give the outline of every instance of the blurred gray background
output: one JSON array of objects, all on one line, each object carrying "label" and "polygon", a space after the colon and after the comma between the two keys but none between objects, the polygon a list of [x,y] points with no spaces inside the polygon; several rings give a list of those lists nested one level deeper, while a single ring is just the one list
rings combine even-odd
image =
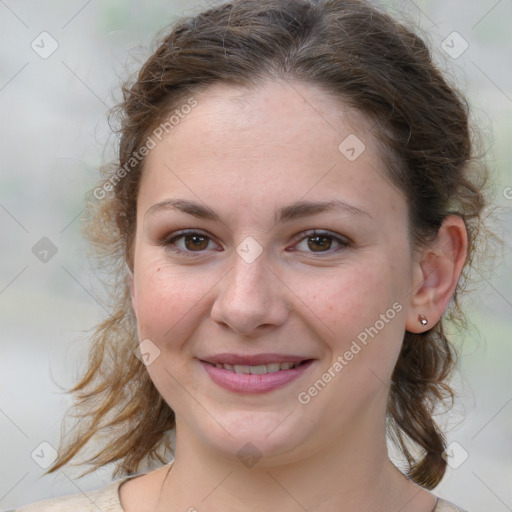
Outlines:
[{"label": "blurred gray background", "polygon": [[[52,447],[58,448],[62,416],[72,401],[61,389],[72,386],[87,355],[87,333],[105,314],[101,288],[89,267],[79,230],[86,192],[94,185],[100,165],[113,156],[107,112],[120,98],[119,84],[145,60],[157,31],[178,16],[196,13],[207,2],[120,0],[55,0],[40,2],[33,0],[0,0],[0,108],[3,129],[0,139],[0,216],[1,238],[0,283],[1,352],[0,367],[0,508],[7,509],[45,498],[94,489],[111,481],[108,468],[82,479],[75,478],[81,471],[69,467],[42,478],[43,466],[51,461]],[[455,380],[460,397],[456,408],[439,420],[450,429],[448,436],[451,446],[450,468],[435,493],[472,511],[512,511],[512,251],[512,35],[512,0],[386,1],[392,12],[405,14],[422,27],[441,66],[458,81],[460,89],[467,94],[477,122],[487,136],[490,163],[493,172],[497,203],[503,212],[496,230],[506,241],[502,258],[492,262],[468,304],[469,332],[455,338],[461,354],[461,368]]]}]

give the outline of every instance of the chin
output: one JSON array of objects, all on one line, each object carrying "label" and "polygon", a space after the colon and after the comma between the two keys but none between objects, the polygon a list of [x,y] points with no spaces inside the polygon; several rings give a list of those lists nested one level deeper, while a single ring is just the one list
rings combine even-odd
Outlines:
[{"label": "chin", "polygon": [[210,417],[195,420],[195,435],[199,436],[209,447],[230,459],[236,458],[249,467],[248,461],[257,461],[258,465],[273,466],[288,463],[297,458],[298,454],[303,457],[305,445],[312,437],[310,432],[305,430],[305,424],[291,421],[285,414],[249,411],[219,414],[221,426]]}]

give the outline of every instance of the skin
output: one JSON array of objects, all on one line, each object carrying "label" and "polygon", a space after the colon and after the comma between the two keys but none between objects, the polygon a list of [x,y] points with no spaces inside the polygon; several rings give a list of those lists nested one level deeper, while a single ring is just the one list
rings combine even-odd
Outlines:
[{"label": "skin", "polygon": [[[176,458],[169,475],[167,466],[126,482],[119,490],[125,512],[165,510],[237,511],[374,511],[431,512],[437,498],[408,479],[388,460],[385,432],[386,403],[391,375],[400,350],[404,331],[420,332],[437,323],[452,297],[466,257],[467,239],[463,221],[457,216],[447,217],[434,244],[420,252],[409,245],[407,205],[402,192],[391,184],[367,120],[312,85],[271,81],[254,91],[226,85],[214,85],[196,97],[198,104],[148,155],[138,197],[132,297],[140,341],[149,339],[161,352],[146,370],[177,418]],[[275,353],[303,355],[316,360],[302,376],[278,390],[256,395],[240,394],[221,388],[211,380],[197,358],[224,352],[244,354]],[[304,405],[297,399],[350,348],[353,341],[398,302],[401,308],[324,389]],[[344,210],[334,210],[276,223],[272,212],[295,201],[325,201],[339,199],[366,212],[359,214]],[[204,220],[172,208],[150,208],[170,198],[186,199],[210,207],[222,220]],[[352,162],[337,147],[351,133],[365,144],[365,151]],[[235,251],[250,235],[263,251],[253,262],[248,263]],[[174,240],[174,246],[161,242],[182,229],[195,229],[207,236],[196,250],[190,237]],[[249,441],[262,456],[252,468],[243,464],[236,454]],[[323,230],[350,243],[346,246],[329,237],[321,248],[306,230]],[[423,328],[417,319],[422,312],[430,323]],[[170,246],[189,251],[184,256],[171,252]]]}]

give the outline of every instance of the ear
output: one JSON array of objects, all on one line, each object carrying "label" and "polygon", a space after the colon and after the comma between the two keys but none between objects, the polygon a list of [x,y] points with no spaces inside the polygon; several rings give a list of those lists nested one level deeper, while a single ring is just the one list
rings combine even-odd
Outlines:
[{"label": "ear", "polygon": [[[415,333],[427,331],[439,321],[453,296],[467,257],[467,233],[463,219],[456,215],[449,215],[444,220],[433,243],[428,247],[417,253],[413,271],[414,277],[409,309],[406,321],[406,330]],[[427,319],[427,323],[423,326],[418,317],[421,313]]]}]

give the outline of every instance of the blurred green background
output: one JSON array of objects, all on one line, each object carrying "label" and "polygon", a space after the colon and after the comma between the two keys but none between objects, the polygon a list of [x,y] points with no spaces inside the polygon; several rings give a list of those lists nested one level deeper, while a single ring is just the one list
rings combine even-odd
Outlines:
[{"label": "blurred green background", "polygon": [[[0,422],[3,434],[0,468],[0,506],[5,509],[48,497],[97,488],[110,480],[109,468],[77,481],[71,468],[41,479],[42,469],[30,456],[42,441],[58,447],[62,415],[71,402],[58,386],[71,387],[86,356],[87,331],[105,315],[101,286],[88,267],[85,244],[79,233],[85,194],[94,184],[99,166],[111,158],[114,140],[107,122],[107,110],[120,99],[119,84],[147,58],[156,32],[178,16],[193,14],[208,4],[204,2],[106,0],[101,2],[52,0],[47,2],[5,0],[0,3],[0,105],[4,126],[0,140],[0,224],[2,231],[0,278],[1,355]],[[487,261],[476,290],[467,302],[469,331],[453,338],[461,353],[461,365],[455,381],[460,397],[456,407],[439,421],[450,428],[448,439],[467,450],[468,458],[457,468],[450,468],[436,493],[470,510],[512,511],[512,251],[512,188],[512,128],[512,1],[412,0],[385,2],[392,13],[407,17],[420,26],[442,68],[453,77],[470,101],[476,125],[484,132],[494,181],[495,203],[502,210],[495,230],[506,241],[501,256]],[[455,31],[467,42],[468,48],[457,59],[443,51],[443,41]],[[58,252],[45,263],[36,258],[31,249],[43,237],[47,237]],[[47,41],[38,53],[33,48],[42,37]],[[58,44],[53,54],[40,56],[51,49]]]}]

